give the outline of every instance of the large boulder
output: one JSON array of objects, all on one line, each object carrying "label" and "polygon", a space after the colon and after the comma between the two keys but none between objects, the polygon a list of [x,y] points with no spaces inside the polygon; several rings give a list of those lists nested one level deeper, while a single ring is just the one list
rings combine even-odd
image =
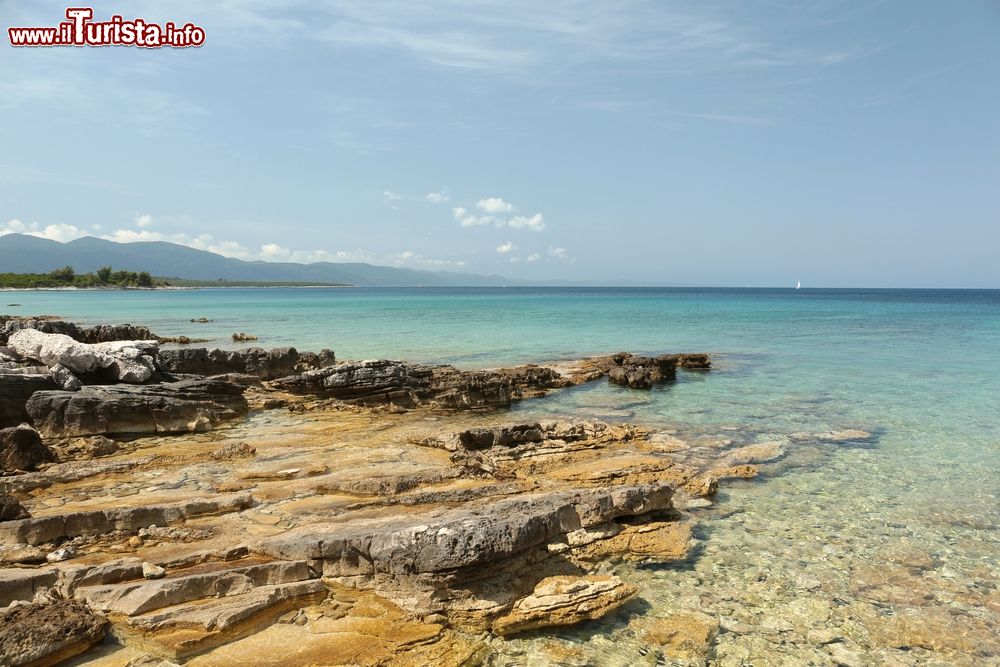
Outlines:
[{"label": "large boulder", "polygon": [[53,453],[42,441],[38,432],[27,426],[19,426],[8,428],[0,429],[0,470],[7,471],[30,471],[36,469],[39,464],[56,461]]},{"label": "large boulder", "polygon": [[11,607],[0,611],[0,665],[55,665],[87,650],[104,638],[108,621],[89,610],[86,605],[75,601],[62,600],[44,604],[28,604]]},{"label": "large boulder", "polygon": [[209,430],[222,421],[246,414],[248,406],[243,394],[244,386],[228,376],[208,377],[161,384],[87,386],[78,391],[42,391],[34,393],[25,406],[33,424],[45,435],[60,437],[98,435],[195,432]]},{"label": "large boulder", "polygon": [[158,348],[158,342],[154,340],[116,341],[91,344],[79,342],[64,334],[46,333],[33,329],[21,329],[9,337],[8,346],[22,357],[43,363],[50,367],[61,366],[75,374],[90,374],[105,370],[114,380],[132,383],[140,383],[149,379],[155,370],[152,357]]}]

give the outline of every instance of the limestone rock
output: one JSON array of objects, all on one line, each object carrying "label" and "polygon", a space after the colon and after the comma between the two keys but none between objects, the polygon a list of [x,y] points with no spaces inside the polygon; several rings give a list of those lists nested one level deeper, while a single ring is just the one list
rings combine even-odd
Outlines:
[{"label": "limestone rock", "polygon": [[614,365],[608,370],[608,380],[612,383],[632,388],[649,389],[655,384],[666,381],[673,380],[676,376],[677,360],[669,355],[653,358],[623,354],[613,356]]},{"label": "limestone rock", "polygon": [[528,630],[546,627],[571,625],[581,621],[599,618],[623,605],[637,595],[638,589],[614,576],[554,576],[543,579],[536,585],[532,594],[518,601],[510,612],[494,621],[493,631],[501,635],[508,635]]},{"label": "limestone rock", "polygon": [[334,360],[333,353],[328,351],[321,355],[310,353],[300,353],[290,347],[267,350],[257,347],[251,347],[240,350],[228,350],[199,348],[164,350],[159,352],[158,362],[161,369],[171,373],[210,375],[233,373],[250,375],[264,379],[273,379],[331,364]]},{"label": "limestone rock", "polygon": [[62,547],[51,552],[46,557],[46,561],[50,563],[55,563],[65,561],[74,558],[77,554],[76,549],[70,546]]},{"label": "limestone rock", "polygon": [[29,417],[25,408],[28,398],[37,391],[57,389],[57,387],[48,373],[16,373],[0,370],[0,428],[5,428],[29,421]]},{"label": "limestone rock", "polygon": [[142,562],[142,574],[145,579],[152,580],[163,578],[166,574],[165,568],[148,562]]},{"label": "limestone rock", "polygon": [[0,540],[10,543],[36,545],[54,542],[67,537],[93,536],[116,531],[136,532],[140,529],[152,525],[166,525],[196,516],[225,513],[239,511],[252,505],[253,500],[248,492],[204,498],[198,498],[167,504],[68,512],[64,514],[22,519],[0,523]]},{"label": "limestone rock", "polygon": [[222,421],[245,414],[248,409],[242,387],[225,376],[139,386],[115,385],[107,386],[88,386],[76,392],[54,391],[38,391],[28,399],[26,409],[36,427],[47,435],[62,437],[94,435],[191,432],[207,430]]},{"label": "limestone rock", "polygon": [[82,387],[82,383],[73,373],[69,368],[57,363],[50,370],[50,375],[54,383],[61,389],[68,391],[76,391]]},{"label": "limestone rock", "polygon": [[151,354],[155,354],[159,343],[155,340],[131,341],[112,341],[92,344],[79,342],[66,335],[57,333],[44,333],[34,329],[23,329],[10,336],[8,343],[11,348],[23,357],[39,361],[51,367],[61,366],[73,373],[94,373],[106,369],[113,379],[124,382],[139,383],[148,380],[154,371]]},{"label": "limestone rock", "polygon": [[0,493],[0,521],[13,521],[16,519],[26,519],[30,516],[22,504],[15,498],[4,493]]},{"label": "limestone rock", "polygon": [[0,429],[0,470],[7,471],[13,471],[17,470],[28,471],[35,470],[39,464],[52,462],[56,460],[52,451],[42,441],[38,432],[25,425],[15,427]]},{"label": "limestone rock", "polygon": [[221,448],[211,453],[211,458],[218,461],[236,460],[253,458],[256,454],[256,449],[243,442],[236,442]]},{"label": "limestone rock", "polygon": [[0,315],[0,344],[4,344],[16,332],[23,329],[33,329],[41,332],[62,334],[82,343],[98,343],[114,341],[155,340],[160,339],[146,327],[132,324],[104,324],[86,328],[71,322],[49,317],[16,317]]},{"label": "limestone rock", "polygon": [[57,601],[46,604],[28,604],[0,610],[0,665],[54,665],[85,651],[103,639],[108,622],[90,611],[85,605],[72,601]]},{"label": "limestone rock", "polygon": [[530,395],[539,395],[549,389],[567,385],[558,372],[549,368],[526,366],[507,369],[476,371],[463,371],[450,366],[428,366],[388,360],[370,360],[337,364],[324,368],[275,380],[276,388],[291,392],[318,394],[363,405],[395,405],[403,407],[425,406],[452,409],[468,409],[509,406],[512,402]]},{"label": "limestone rock", "polygon": [[672,490],[666,483],[532,494],[433,513],[417,514],[384,520],[309,525],[293,529],[251,545],[252,552],[275,558],[324,560],[324,574],[331,576],[371,575],[375,573],[403,574],[432,573],[492,563],[551,541],[557,536],[581,528],[605,523],[618,517],[640,515],[669,507]]},{"label": "limestone rock", "polygon": [[[2,568],[0,572],[0,608],[6,606],[15,601],[31,601],[38,593],[46,591],[57,582],[57,571],[53,568]],[[1,660],[0,664],[4,664]]]}]

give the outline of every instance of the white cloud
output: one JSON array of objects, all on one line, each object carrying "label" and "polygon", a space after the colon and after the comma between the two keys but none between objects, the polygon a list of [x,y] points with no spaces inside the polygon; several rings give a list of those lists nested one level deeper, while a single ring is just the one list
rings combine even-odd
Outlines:
[{"label": "white cloud", "polygon": [[568,252],[565,248],[559,247],[549,247],[548,252],[549,256],[558,259],[566,259],[568,256]]},{"label": "white cloud", "polygon": [[450,199],[450,192],[449,188],[445,186],[440,191],[428,193],[426,196],[427,201],[434,204],[438,204],[446,202]]},{"label": "white cloud", "polygon": [[157,241],[168,240],[162,233],[148,230],[118,229],[109,234],[102,237],[106,239],[122,243]]},{"label": "white cloud", "polygon": [[509,253],[517,247],[511,242],[506,242],[497,246],[496,251],[497,253],[504,254]]},{"label": "white cloud", "polygon": [[12,219],[0,228],[0,236],[15,233],[28,235],[60,242],[67,242],[88,235],[85,231],[73,225],[67,224],[50,224],[43,227],[36,222],[25,223],[17,219]]},{"label": "white cloud", "polygon": [[540,255],[536,253],[537,254],[533,254],[529,255],[526,259],[526,262],[531,263],[535,262],[539,260],[541,256]]},{"label": "white cloud", "polygon": [[261,245],[261,253],[264,257],[275,258],[287,258],[291,253],[289,249],[280,245],[272,243]]},{"label": "white cloud", "polygon": [[545,229],[544,217],[540,212],[530,216],[499,217],[498,214],[509,213],[516,209],[512,204],[500,198],[493,197],[481,199],[475,205],[483,214],[471,212],[463,207],[456,207],[452,209],[453,217],[465,228],[484,226],[493,226],[500,228],[526,229],[537,232]]},{"label": "white cloud", "polygon": [[514,207],[509,203],[500,198],[494,197],[481,199],[476,203],[476,207],[488,214],[509,213],[513,211]]},{"label": "white cloud", "polygon": [[142,228],[147,228],[152,226],[154,221],[151,215],[147,214],[143,214],[141,215],[137,215],[134,220],[137,227]]},{"label": "white cloud", "polygon": [[511,257],[509,261],[511,263],[516,263],[520,262],[520,258],[516,257]]},{"label": "white cloud", "polygon": [[468,228],[469,227],[482,226],[494,224],[495,220],[494,216],[482,216],[468,212],[464,207],[456,207],[452,209],[453,217],[460,222],[460,226]]},{"label": "white cloud", "polygon": [[542,213],[537,213],[530,217],[520,216],[516,216],[507,221],[507,225],[512,228],[518,229],[525,228],[534,231],[540,231],[544,230],[545,226]]},{"label": "white cloud", "polygon": [[389,190],[385,190],[382,194],[384,203],[394,209],[397,209],[396,203],[402,199],[401,195]]}]

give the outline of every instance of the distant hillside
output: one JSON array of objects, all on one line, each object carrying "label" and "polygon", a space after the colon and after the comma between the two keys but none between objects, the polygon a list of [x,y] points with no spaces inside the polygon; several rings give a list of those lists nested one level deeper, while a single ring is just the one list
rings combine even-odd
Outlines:
[{"label": "distant hillside", "polygon": [[423,271],[380,266],[363,263],[341,263],[323,262],[308,264],[248,261],[229,258],[213,253],[166,242],[119,243],[91,237],[86,237],[65,243],[19,234],[0,235],[0,272],[19,273],[45,273],[64,266],[70,266],[80,273],[92,272],[105,265],[132,271],[146,271],[156,276],[209,281],[225,280],[235,281],[286,282],[321,284],[334,283],[367,286],[485,286],[506,284],[510,282],[501,277],[459,273]]}]

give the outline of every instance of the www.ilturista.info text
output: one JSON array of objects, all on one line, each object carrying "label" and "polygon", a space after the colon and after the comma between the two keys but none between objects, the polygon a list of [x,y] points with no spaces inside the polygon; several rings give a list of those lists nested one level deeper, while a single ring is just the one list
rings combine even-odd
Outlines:
[{"label": "www.ilturista.info text", "polygon": [[171,21],[162,25],[139,18],[128,20],[119,15],[114,15],[107,21],[93,21],[93,8],[68,8],[65,13],[67,20],[53,27],[9,27],[8,32],[11,45],[17,47],[96,46],[134,46],[148,48],[171,47],[175,48],[198,47],[205,43],[206,34],[202,27],[189,23],[179,26]]}]

